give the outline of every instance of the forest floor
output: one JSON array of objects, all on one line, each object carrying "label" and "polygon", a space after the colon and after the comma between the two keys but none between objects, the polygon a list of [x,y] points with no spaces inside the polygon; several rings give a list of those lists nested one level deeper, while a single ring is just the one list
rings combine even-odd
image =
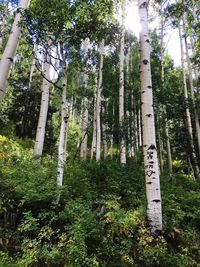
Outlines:
[{"label": "forest floor", "polygon": [[0,267],[27,267],[31,266],[38,267],[65,267],[138,267],[198,267],[200,262],[200,184],[196,183],[189,175],[183,172],[184,167],[181,162],[174,162],[174,178],[173,182],[166,171],[161,176],[161,186],[163,210],[163,222],[164,226],[163,233],[155,238],[150,235],[146,218],[146,206],[144,172],[142,166],[142,154],[138,153],[136,159],[130,159],[126,166],[120,166],[118,159],[104,161],[97,163],[93,161],[82,162],[78,160],[73,162],[68,161],[65,168],[64,184],[59,205],[54,204],[56,192],[56,180],[57,162],[54,157],[47,155],[40,158],[32,158],[32,142],[28,140],[24,141],[14,138],[0,136]]}]

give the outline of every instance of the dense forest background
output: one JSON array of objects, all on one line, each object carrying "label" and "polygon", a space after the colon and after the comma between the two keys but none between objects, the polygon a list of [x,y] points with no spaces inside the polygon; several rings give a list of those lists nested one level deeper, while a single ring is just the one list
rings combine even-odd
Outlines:
[{"label": "dense forest background", "polygon": [[[0,266],[5,267],[178,267],[200,267],[200,119],[200,78],[199,74],[200,60],[200,0],[157,0],[153,1],[97,0],[30,0],[2,0],[0,4],[0,219]],[[167,50],[166,36],[170,29],[179,29],[181,65],[177,68]],[[125,28],[126,14],[132,4],[138,7],[141,24],[139,39],[131,32]],[[157,20],[157,27],[149,30],[148,23]]]}]

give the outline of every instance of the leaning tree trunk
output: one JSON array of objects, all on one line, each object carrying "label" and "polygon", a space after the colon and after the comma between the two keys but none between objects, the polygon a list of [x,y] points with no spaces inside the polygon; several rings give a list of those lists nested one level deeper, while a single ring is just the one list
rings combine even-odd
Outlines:
[{"label": "leaning tree trunk", "polygon": [[101,156],[101,123],[100,119],[101,109],[101,101],[102,83],[102,72],[103,68],[104,54],[104,40],[102,40],[100,47],[100,59],[99,70],[99,74],[97,90],[97,96],[96,107],[96,111],[97,118],[96,120],[97,124],[96,133],[97,131],[96,140],[96,161],[99,161]]},{"label": "leaning tree trunk", "polygon": [[42,92],[40,109],[38,125],[37,124],[36,139],[33,154],[35,156],[41,156],[43,151],[45,135],[45,130],[46,126],[47,118],[49,103],[49,94],[50,84],[48,80],[51,78],[49,76],[50,72],[50,50],[48,46],[46,49],[45,61],[44,64],[44,69],[43,73],[45,77],[43,79],[42,88]]},{"label": "leaning tree trunk", "polygon": [[120,142],[120,163],[122,164],[126,164],[126,141],[124,137],[124,132],[123,128],[124,122],[124,81],[124,49],[125,35],[124,22],[125,16],[124,3],[122,3],[122,27],[120,45],[120,75],[119,86],[120,84],[119,93],[119,123],[121,135]]},{"label": "leaning tree trunk", "polygon": [[63,46],[61,43],[60,48],[60,53],[62,69],[62,88],[63,86],[62,95],[61,114],[61,122],[59,138],[58,155],[58,159],[57,178],[57,187],[58,191],[57,196],[57,203],[59,202],[60,198],[60,190],[63,184],[64,166],[66,158],[65,144],[66,140],[65,141],[66,136],[67,122],[68,122],[67,109],[66,92],[67,88],[67,66],[66,61],[63,50]]},{"label": "leaning tree trunk", "polygon": [[21,20],[21,12],[28,7],[29,1],[30,0],[21,0],[19,4],[19,6],[16,12],[15,18],[12,27],[10,35],[6,46],[0,62],[0,104],[4,96],[6,89],[6,84],[12,64],[13,63],[19,41],[21,30],[19,24]]},{"label": "leaning tree trunk", "polygon": [[84,92],[83,101],[83,108],[82,119],[82,123],[83,139],[81,143],[80,156],[80,157],[82,160],[86,160],[87,158],[87,152],[88,134],[88,98],[87,93],[88,95],[87,88],[88,79],[87,68],[87,57],[89,41],[86,37],[86,39],[83,44],[84,56],[84,61],[85,67],[84,65],[83,83],[83,94]]},{"label": "leaning tree trunk", "polygon": [[143,137],[143,145],[144,161],[146,184],[147,206],[147,215],[151,230],[151,234],[155,234],[162,229],[162,213],[161,198],[160,187],[159,170],[157,153],[156,142],[155,126],[154,117],[153,102],[152,89],[151,70],[150,61],[150,45],[148,25],[148,1],[138,0],[139,11],[141,26],[140,38],[141,68],[141,81],[142,113]]},{"label": "leaning tree trunk", "polygon": [[193,170],[194,175],[196,180],[200,180],[200,172],[197,161],[194,145],[193,133],[191,117],[190,111],[188,105],[188,94],[187,83],[185,67],[184,56],[183,44],[181,28],[180,23],[179,26],[179,34],[181,50],[181,59],[182,67],[183,79],[184,95],[186,103],[186,113],[187,127],[189,138],[189,142],[191,154]]}]

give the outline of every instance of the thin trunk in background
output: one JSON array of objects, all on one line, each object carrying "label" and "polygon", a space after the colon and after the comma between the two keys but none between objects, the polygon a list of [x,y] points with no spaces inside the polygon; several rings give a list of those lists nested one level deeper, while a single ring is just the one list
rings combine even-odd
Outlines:
[{"label": "thin trunk in background", "polygon": [[192,161],[193,171],[196,180],[200,180],[200,172],[197,161],[194,145],[193,134],[192,124],[190,111],[188,105],[188,92],[185,67],[184,55],[183,42],[182,35],[182,31],[180,23],[179,24],[179,34],[181,50],[181,61],[182,67],[183,79],[184,95],[186,103],[186,114],[187,126],[189,141],[191,157]]},{"label": "thin trunk in background", "polygon": [[83,43],[84,61],[84,65],[83,84],[83,108],[82,119],[82,123],[83,139],[81,143],[80,153],[80,157],[82,160],[86,160],[87,158],[87,152],[88,134],[88,98],[87,93],[88,95],[87,88],[88,79],[87,62],[87,57],[89,41],[87,37],[86,39]]},{"label": "thin trunk in background", "polygon": [[152,234],[156,234],[158,231],[162,230],[162,211],[161,198],[160,187],[159,170],[157,153],[156,142],[155,126],[153,105],[152,84],[151,76],[150,55],[150,44],[148,24],[148,1],[138,0],[139,12],[141,26],[140,39],[140,54],[141,76],[141,87],[142,109],[143,141],[144,164],[145,170],[146,185],[147,207],[147,215]]},{"label": "thin trunk in background", "polygon": [[43,151],[45,135],[45,130],[47,121],[47,117],[49,104],[49,96],[50,84],[48,80],[51,78],[49,77],[50,71],[50,52],[49,41],[46,46],[44,59],[44,68],[43,73],[46,78],[47,79],[43,78],[42,87],[41,103],[40,108],[39,118],[37,127],[35,144],[33,154],[35,156],[41,156]]},{"label": "thin trunk in background", "polygon": [[98,82],[97,91],[97,100],[96,107],[97,118],[96,120],[97,126],[96,133],[97,131],[96,140],[96,161],[99,161],[101,156],[101,117],[100,119],[101,111],[101,101],[102,83],[102,75],[104,56],[104,41],[103,39],[100,45],[100,55],[99,72]]},{"label": "thin trunk in background", "polygon": [[124,23],[125,17],[125,10],[124,3],[122,3],[122,28],[121,32],[120,49],[120,71],[119,69],[120,74],[119,85],[120,85],[119,92],[119,117],[120,135],[120,163],[122,164],[126,164],[126,142],[124,136],[124,129],[123,131],[124,125],[125,112],[124,109],[124,53],[125,33]]},{"label": "thin trunk in background", "polygon": [[67,68],[66,59],[64,53],[63,44],[60,44],[60,55],[62,70],[62,95],[61,114],[61,121],[59,138],[58,155],[58,159],[57,178],[57,187],[58,191],[57,196],[57,203],[59,202],[60,198],[60,190],[63,184],[64,167],[66,159],[66,152],[65,150],[66,146],[65,147],[66,139],[65,141],[67,128],[66,126],[68,122],[67,107],[66,93],[67,87]]},{"label": "thin trunk in background", "polygon": [[97,131],[97,94],[98,78],[98,72],[96,66],[95,68],[95,82],[94,93],[94,97],[93,106],[94,104],[93,111],[93,134],[92,138],[91,155],[91,159],[93,159],[94,155],[94,154],[96,151]]},{"label": "thin trunk in background", "polygon": [[8,9],[10,1],[11,0],[7,0],[6,2],[5,9],[3,13],[2,24],[1,22],[0,29],[0,48],[1,48],[4,37],[4,33],[6,29],[7,18],[8,14]]},{"label": "thin trunk in background", "polygon": [[[36,68],[36,58],[38,46],[36,43],[34,46],[33,56],[30,72],[29,79],[29,83],[28,88],[29,88],[31,87],[33,75]],[[44,72],[45,70],[45,65],[44,67]],[[50,51],[47,52],[50,53]]]},{"label": "thin trunk in background", "polygon": [[189,54],[188,44],[187,39],[187,33],[186,28],[184,23],[185,41],[186,55],[187,63],[189,78],[191,94],[192,106],[194,113],[195,127],[197,140],[198,148],[198,152],[200,156],[200,128],[199,117],[195,101],[194,90],[193,78],[193,74],[191,62]]},{"label": "thin trunk in background", "polygon": [[19,22],[21,21],[21,11],[22,11],[28,7],[29,1],[30,0],[21,0],[18,7],[9,37],[4,51],[0,62],[0,104],[4,96],[6,89],[6,83],[9,76],[9,73],[13,63],[15,54],[16,54],[17,48],[19,41],[21,33],[21,30],[19,26]]}]

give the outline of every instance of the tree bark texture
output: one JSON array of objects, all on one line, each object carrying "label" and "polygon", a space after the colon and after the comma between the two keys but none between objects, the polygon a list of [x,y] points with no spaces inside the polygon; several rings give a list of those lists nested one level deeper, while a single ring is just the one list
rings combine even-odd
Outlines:
[{"label": "tree bark texture", "polygon": [[47,43],[46,53],[45,57],[43,75],[48,79],[43,78],[42,87],[41,103],[40,108],[39,118],[37,127],[35,144],[33,154],[35,156],[41,156],[43,151],[45,136],[45,130],[47,121],[47,117],[49,104],[49,97],[50,83],[47,81],[51,78],[49,77],[50,71],[50,50]]},{"label": "tree bark texture", "polygon": [[124,23],[125,15],[125,10],[124,3],[122,3],[122,28],[121,32],[120,49],[120,74],[119,87],[120,85],[119,92],[119,123],[121,136],[120,139],[120,163],[122,164],[126,164],[126,141],[124,137],[124,130],[123,130],[125,114],[124,103],[124,53],[125,33]]},{"label": "tree bark texture", "polygon": [[102,83],[102,72],[103,68],[104,54],[104,41],[103,39],[100,45],[100,56],[99,73],[98,81],[97,94],[96,110],[97,116],[97,120],[96,118],[97,126],[97,130],[96,128],[97,133],[96,138],[96,161],[99,161],[101,156],[101,121],[100,117],[101,113],[101,101]]},{"label": "tree bark texture", "polygon": [[182,67],[183,79],[184,95],[186,103],[186,114],[187,126],[189,141],[191,155],[192,161],[193,171],[196,180],[200,180],[200,171],[198,165],[195,151],[193,135],[193,131],[191,117],[190,111],[187,103],[188,101],[188,92],[186,74],[185,67],[184,52],[183,43],[182,32],[180,22],[179,24],[179,32],[181,51],[181,59]]},{"label": "tree bark texture", "polygon": [[153,102],[152,89],[151,70],[150,61],[150,45],[148,25],[148,1],[138,0],[139,12],[140,20],[142,28],[140,34],[141,68],[141,81],[142,115],[143,137],[143,145],[144,161],[146,184],[147,206],[147,215],[152,234],[156,234],[156,232],[162,230],[162,211],[161,198],[160,187],[159,170],[157,153],[156,142],[155,126],[154,117]]},{"label": "tree bark texture", "polygon": [[29,0],[21,0],[17,9],[15,17],[10,34],[3,54],[0,63],[0,104],[4,96],[6,89],[6,83],[9,76],[9,73],[14,60],[14,57],[16,53],[21,33],[21,28],[20,30],[19,24],[21,20],[21,11],[25,10],[28,6],[29,2]]}]

